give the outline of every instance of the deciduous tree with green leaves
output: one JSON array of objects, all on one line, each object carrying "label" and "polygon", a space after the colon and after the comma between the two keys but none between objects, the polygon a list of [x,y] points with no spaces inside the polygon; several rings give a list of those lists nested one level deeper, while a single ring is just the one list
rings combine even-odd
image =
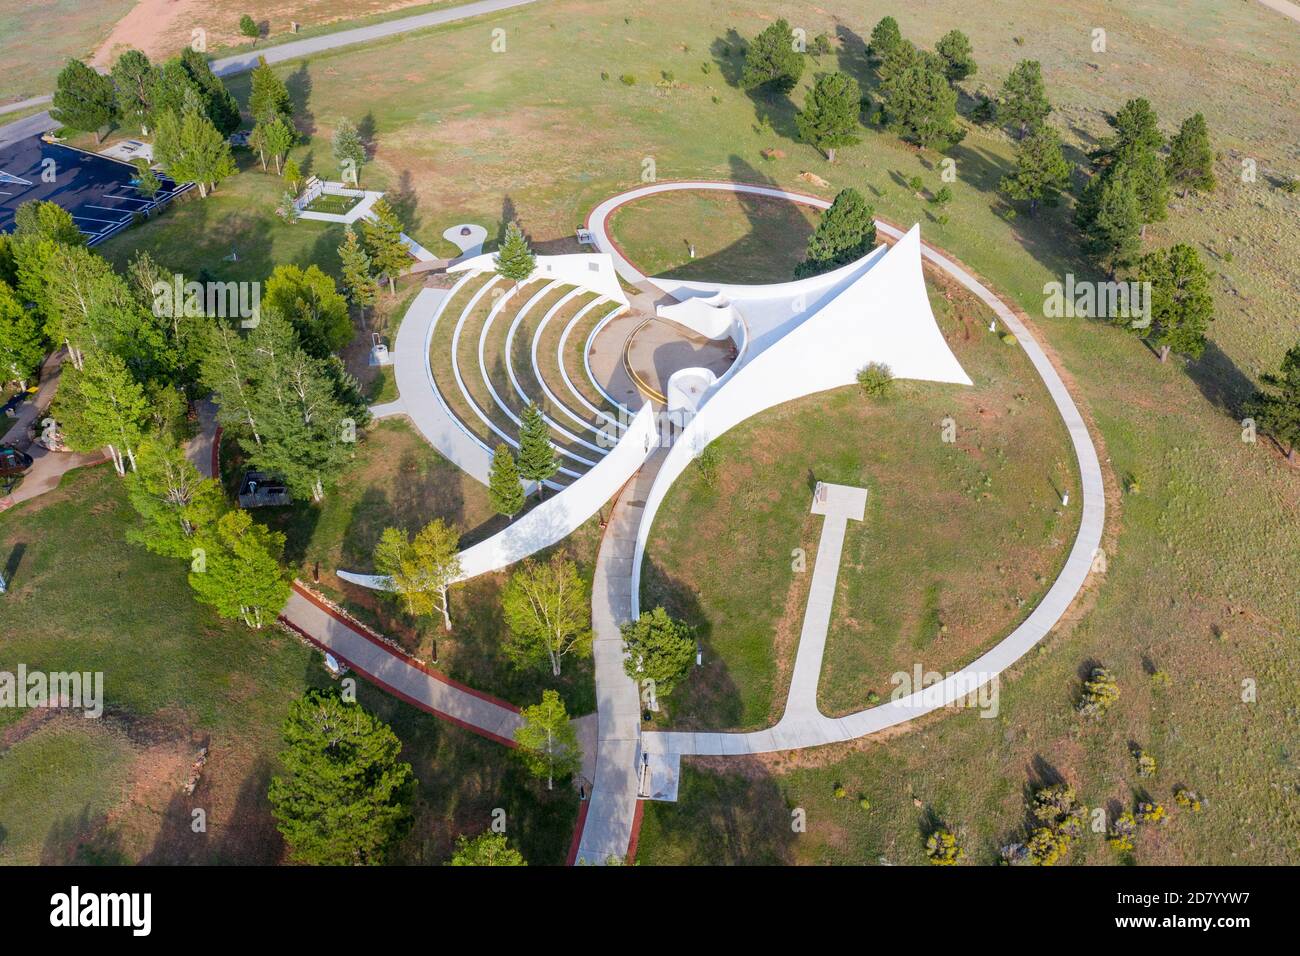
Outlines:
[{"label": "deciduous tree with green leaves", "polygon": [[255,44],[260,35],[260,29],[258,25],[251,15],[247,14],[243,14],[240,18],[239,24],[240,32],[244,36],[251,39]]},{"label": "deciduous tree with green leaves", "polygon": [[1040,63],[1035,60],[1021,60],[1013,68],[1004,82],[998,98],[997,117],[1001,124],[1015,128],[1020,139],[1043,122],[1052,109],[1046,95]]},{"label": "deciduous tree with green leaves", "polygon": [[827,272],[861,258],[874,248],[876,240],[876,229],[873,209],[856,189],[849,187],[837,194],[830,208],[823,213],[809,241],[805,260],[796,268],[795,278],[803,278]]},{"label": "deciduous tree with green leaves", "polygon": [[166,112],[158,119],[154,148],[154,156],[172,178],[179,182],[193,181],[198,185],[201,197],[205,198],[220,182],[236,173],[237,168],[225,138],[205,115],[195,110],[186,110],[182,117],[173,112]]},{"label": "deciduous tree with green leaves", "polygon": [[318,865],[376,865],[388,861],[390,848],[410,829],[416,782],[411,766],[400,759],[401,743],[391,728],[356,704],[343,701],[336,691],[312,689],[291,705],[282,732],[286,747],[279,756],[284,773],[273,778],[267,795],[278,825],[295,862]]},{"label": "deciduous tree with green leaves", "polygon": [[787,93],[795,87],[802,75],[805,65],[803,53],[797,49],[794,34],[787,20],[779,19],[767,27],[753,40],[745,51],[744,60],[740,81],[743,89],[777,93]]},{"label": "deciduous tree with green leaves", "polygon": [[450,631],[452,627],[449,611],[449,587],[463,573],[459,557],[459,534],[441,519],[434,519],[409,540],[403,529],[385,528],[374,553],[375,571],[385,579],[387,586],[402,599],[408,612],[415,617],[441,613],[445,630]]},{"label": "deciduous tree with green leaves", "polygon": [[801,139],[825,152],[829,161],[834,163],[836,148],[857,143],[861,97],[860,87],[854,78],[842,72],[819,75],[805,100],[804,108],[796,115],[796,123]]},{"label": "deciduous tree with green leaves", "polygon": [[1191,245],[1181,243],[1146,254],[1138,260],[1135,271],[1135,280],[1151,283],[1150,325],[1137,331],[1157,348],[1162,363],[1171,351],[1197,358],[1202,354],[1206,343],[1206,331],[1214,316],[1214,302],[1210,287],[1210,278],[1196,249]]},{"label": "deciduous tree with green leaves", "polygon": [[386,276],[390,290],[390,295],[395,296],[395,280],[411,262],[409,248],[403,238],[403,227],[395,212],[382,196],[372,207],[373,217],[360,220],[361,236],[363,244],[377,276]]},{"label": "deciduous tree with green leaves", "polygon": [[93,132],[96,143],[101,142],[103,128],[119,118],[117,95],[111,79],[76,59],[70,59],[57,77],[50,116],[55,120],[75,130]]},{"label": "deciduous tree with green leaves", "polygon": [[1016,144],[1016,170],[1002,179],[999,185],[1000,190],[1013,200],[1028,201],[1031,215],[1035,213],[1040,202],[1046,200],[1050,202],[1069,186],[1071,166],[1062,153],[1060,137],[1054,129],[1043,123]]},{"label": "deciduous tree with green leaves", "polygon": [[333,278],[313,263],[305,269],[292,265],[279,265],[266,281],[261,306],[277,311],[291,322],[302,346],[311,355],[322,359],[344,348],[353,339],[354,331],[346,300],[338,291]]},{"label": "deciduous tree with green leaves", "polygon": [[131,376],[121,358],[111,352],[97,351],[87,355],[82,368],[64,367],[53,406],[54,416],[60,425],[64,441],[73,451],[88,452],[106,447],[119,476],[125,476],[127,462],[135,469],[135,452],[144,436],[149,410],[143,387]]},{"label": "deciduous tree with green leaves", "polygon": [[514,732],[519,754],[531,774],[547,778],[547,789],[552,791],[555,778],[568,776],[581,768],[582,755],[575,730],[570,722],[563,702],[555,690],[544,690],[539,704],[523,708],[521,713],[524,723]]},{"label": "deciduous tree with green leaves", "polygon": [[693,628],[684,622],[671,618],[663,607],[659,606],[652,611],[642,612],[636,620],[622,624],[621,631],[627,654],[624,664],[627,675],[638,682],[653,681],[656,697],[668,695],[678,683],[688,675],[697,653],[697,646]]},{"label": "deciduous tree with green leaves", "polygon": [[503,615],[511,634],[504,647],[507,657],[520,666],[533,666],[544,661],[549,662],[553,676],[560,677],[563,658],[571,653],[583,657],[591,653],[590,609],[587,588],[578,573],[577,565],[558,551],[546,562],[525,561],[512,575],[502,594]]},{"label": "deciduous tree with green leaves", "polygon": [[25,388],[28,381],[38,374],[45,355],[45,337],[36,313],[22,305],[8,284],[0,279],[0,383],[13,381],[21,388]]},{"label": "deciduous tree with green leaves", "polygon": [[549,428],[539,407],[530,401],[521,416],[517,465],[520,476],[525,480],[537,483],[539,498],[544,497],[544,482],[552,477],[559,469],[559,459],[550,441]]},{"label": "deciduous tree with green leaves", "polygon": [[489,499],[495,511],[512,519],[524,508],[526,498],[517,466],[513,455],[506,444],[502,443],[495,448],[489,478]]},{"label": "deciduous tree with green leaves", "polygon": [[161,556],[190,559],[201,536],[212,533],[220,517],[227,509],[220,485],[213,479],[204,477],[177,443],[158,438],[148,438],[142,442],[136,457],[136,470],[125,477],[128,498],[141,520],[126,532],[127,540]]},{"label": "deciduous tree with green leaves", "polygon": [[289,586],[280,563],[285,541],[283,533],[270,531],[263,525],[255,523],[246,511],[234,509],[225,512],[212,528],[197,536],[196,545],[201,552],[193,558],[188,579],[198,601],[212,607],[223,618],[243,621],[249,628],[260,629],[269,621],[273,621],[289,597]]},{"label": "deciduous tree with green leaves", "polygon": [[1246,414],[1254,418],[1258,429],[1273,437],[1285,451],[1289,462],[1294,465],[1300,456],[1300,359],[1300,342],[1287,351],[1276,373],[1271,372],[1260,375],[1262,386],[1246,404]]}]

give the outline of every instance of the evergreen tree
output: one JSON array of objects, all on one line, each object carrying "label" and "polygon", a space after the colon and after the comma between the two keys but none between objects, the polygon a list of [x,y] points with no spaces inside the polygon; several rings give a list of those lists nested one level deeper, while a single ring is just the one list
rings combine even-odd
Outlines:
[{"label": "evergreen tree", "polygon": [[505,237],[496,256],[496,272],[504,278],[512,280],[516,286],[531,276],[535,267],[535,258],[522,232],[516,223],[511,222],[507,225]]},{"label": "evergreen tree", "polygon": [[96,352],[87,356],[82,368],[64,368],[53,406],[54,417],[60,424],[64,441],[73,451],[88,452],[107,447],[118,475],[125,475],[127,462],[135,469],[135,452],[142,440],[149,411],[143,388],[133,379],[122,360],[112,353]]},{"label": "evergreen tree", "polygon": [[50,115],[54,120],[75,130],[93,132],[96,143],[101,142],[103,128],[119,118],[116,93],[112,80],[78,60],[70,59],[58,76]]},{"label": "evergreen tree", "polygon": [[796,269],[795,276],[801,278],[828,272],[861,258],[871,251],[877,241],[874,211],[857,190],[850,187],[843,190],[836,196],[830,208],[823,213],[817,227],[809,240],[806,258]]},{"label": "evergreen tree", "polygon": [[386,276],[391,294],[395,296],[395,279],[409,266],[411,259],[408,245],[403,236],[402,224],[391,206],[381,197],[372,206],[372,217],[360,220],[361,239],[377,276]]},{"label": "evergreen tree", "polygon": [[203,477],[178,444],[152,438],[143,440],[136,457],[136,470],[126,477],[128,498],[140,518],[139,524],[127,530],[127,540],[157,554],[189,560],[202,535],[215,531],[215,525],[226,509],[224,497],[216,480]]},{"label": "evergreen tree", "polygon": [[575,729],[569,720],[565,706],[555,690],[544,690],[540,704],[525,707],[521,712],[524,722],[513,734],[519,746],[518,751],[530,773],[547,779],[547,789],[552,791],[555,778],[568,776],[580,769],[582,756]]},{"label": "evergreen tree", "polygon": [[1255,419],[1259,429],[1272,436],[1280,445],[1285,446],[1288,461],[1295,465],[1300,447],[1300,343],[1286,352],[1277,373],[1264,373],[1261,377],[1263,387],[1247,402],[1246,413]]},{"label": "evergreen tree", "polygon": [[872,30],[867,48],[869,55],[878,61],[883,62],[903,41],[900,28],[896,20],[891,16],[884,16]]},{"label": "evergreen tree", "polygon": [[150,98],[151,108],[150,127],[156,127],[163,114],[173,112],[179,117],[188,106],[205,111],[205,102],[201,91],[179,59],[172,59],[156,67],[153,74]]},{"label": "evergreen tree", "polygon": [[345,703],[336,692],[313,689],[292,704],[282,732],[286,748],[279,756],[284,773],[273,778],[267,795],[278,826],[296,862],[319,865],[372,865],[387,862],[389,851],[410,827],[416,782],[411,766],[400,760],[401,742],[391,729],[355,703]]},{"label": "evergreen tree", "polygon": [[1166,249],[1148,253],[1139,259],[1136,268],[1136,281],[1151,283],[1150,324],[1140,333],[1158,349],[1160,359],[1163,363],[1171,351],[1197,358],[1202,354],[1206,343],[1206,331],[1214,316],[1214,304],[1210,286],[1210,278],[1195,247],[1180,243]]},{"label": "evergreen tree", "polygon": [[859,141],[855,133],[859,126],[861,91],[857,81],[846,73],[836,72],[819,76],[806,97],[804,108],[796,116],[796,123],[801,139],[825,152],[829,161],[834,162],[837,147],[852,145]]},{"label": "evergreen tree", "polygon": [[223,139],[237,130],[242,122],[237,102],[220,78],[216,76],[203,54],[187,46],[181,53],[180,64],[201,95],[205,114]]},{"label": "evergreen tree", "polygon": [[255,46],[256,40],[260,37],[261,29],[251,15],[247,14],[242,14],[239,23],[240,34],[251,39]]},{"label": "evergreen tree", "polygon": [[1167,179],[1180,188],[1184,196],[1189,189],[1211,193],[1217,185],[1213,170],[1213,152],[1211,148],[1205,118],[1200,112],[1184,120],[1179,131],[1170,142],[1170,152],[1166,162]]},{"label": "evergreen tree", "polygon": [[291,124],[293,109],[292,98],[286,85],[271,66],[267,63],[264,56],[259,56],[257,65],[250,73],[250,90],[248,102],[249,110],[256,124],[280,117]]},{"label": "evergreen tree", "polygon": [[936,45],[936,52],[943,59],[945,75],[950,82],[956,83],[974,74],[978,68],[973,59],[971,45],[968,37],[962,31],[954,29],[943,36]]},{"label": "evergreen tree", "polygon": [[502,594],[503,615],[511,634],[504,647],[507,658],[520,667],[549,663],[552,675],[559,678],[563,658],[571,653],[584,657],[590,655],[592,642],[588,587],[578,574],[577,566],[561,552],[555,552],[547,562],[526,561],[512,575]]},{"label": "evergreen tree", "polygon": [[332,141],[333,156],[339,166],[341,180],[349,182],[355,187],[359,187],[359,180],[361,169],[366,160],[366,149],[356,125],[346,118],[341,118],[336,125]]},{"label": "evergreen tree", "polygon": [[661,605],[650,612],[642,612],[637,620],[623,624],[621,630],[627,655],[624,664],[627,675],[638,682],[649,680],[654,682],[655,697],[668,695],[677,684],[687,676],[696,657],[697,647],[693,630],[682,621],[673,620]]},{"label": "evergreen tree", "polygon": [[455,866],[527,866],[526,862],[519,851],[510,846],[504,833],[486,831],[471,839],[464,835],[458,837],[456,850],[448,865]]},{"label": "evergreen tree", "polygon": [[263,135],[266,151],[274,160],[278,174],[282,174],[282,160],[296,141],[296,130],[282,117],[277,116],[269,121],[265,121],[257,127],[265,129]]},{"label": "evergreen tree", "polygon": [[1109,268],[1112,275],[1121,267],[1133,261],[1140,247],[1141,211],[1135,187],[1125,168],[1120,166],[1093,177],[1086,188],[1076,211],[1076,222],[1083,233],[1085,250]]},{"label": "evergreen tree", "polygon": [[889,128],[905,140],[925,148],[943,149],[960,141],[963,134],[956,122],[957,94],[945,77],[941,60],[934,54],[918,50],[904,40],[892,50],[880,68],[880,91]]},{"label": "evergreen tree", "polygon": [[797,49],[793,32],[786,19],[778,19],[762,31],[746,49],[743,69],[741,75],[741,86],[747,90],[760,90],[776,93],[787,93],[793,89],[800,79],[805,65],[803,54]]},{"label": "evergreen tree", "polygon": [[531,401],[525,408],[521,417],[517,466],[520,475],[524,480],[537,483],[539,498],[544,496],[544,482],[552,477],[559,469],[559,460],[550,441],[549,430],[539,407]]},{"label": "evergreen tree", "polygon": [[128,121],[139,124],[147,135],[153,107],[153,97],[157,72],[146,55],[139,50],[128,49],[119,56],[112,68],[111,79],[116,91],[116,100],[120,114]]},{"label": "evergreen tree", "polygon": [[334,280],[313,263],[304,270],[295,265],[279,265],[265,282],[262,300],[263,308],[274,310],[292,323],[302,347],[312,356],[323,358],[342,349],[351,342],[355,330],[349,313],[346,299],[338,291]]},{"label": "evergreen tree", "polygon": [[525,496],[518,469],[514,457],[506,444],[502,443],[497,446],[493,458],[490,472],[489,491],[489,499],[495,511],[512,519],[525,505]]},{"label": "evergreen tree", "polygon": [[342,283],[349,300],[358,310],[363,320],[367,308],[373,307],[378,297],[378,283],[371,271],[371,261],[365,249],[358,240],[355,232],[350,225],[345,228],[345,242],[337,249],[341,264]]},{"label": "evergreen tree", "polygon": [[1016,128],[1021,138],[1044,121],[1052,109],[1045,92],[1040,63],[1035,60],[1020,60],[1005,80],[998,99],[997,116],[1000,123]]},{"label": "evergreen tree", "polygon": [[1143,224],[1165,219],[1169,186],[1166,167],[1159,154],[1165,140],[1158,128],[1156,114],[1144,98],[1129,100],[1122,109],[1107,121],[1117,133],[1104,141],[1091,155],[1096,176],[1109,176],[1118,168],[1124,168],[1135,189]]},{"label": "evergreen tree", "polygon": [[45,338],[36,314],[22,305],[8,284],[0,279],[0,383],[14,382],[24,389],[28,381],[38,376],[45,354]]},{"label": "evergreen tree", "polygon": [[1060,137],[1054,129],[1043,123],[1016,145],[1016,170],[1001,180],[999,188],[1012,200],[1029,201],[1031,215],[1035,212],[1041,200],[1052,201],[1069,186],[1071,166],[1062,153]]},{"label": "evergreen tree", "polygon": [[386,527],[375,550],[374,561],[377,573],[386,579],[388,587],[404,601],[408,613],[415,616],[442,614],[445,631],[451,631],[452,625],[449,614],[449,588],[462,574],[459,552],[459,537],[456,531],[440,519],[434,519],[409,540],[403,530]]}]

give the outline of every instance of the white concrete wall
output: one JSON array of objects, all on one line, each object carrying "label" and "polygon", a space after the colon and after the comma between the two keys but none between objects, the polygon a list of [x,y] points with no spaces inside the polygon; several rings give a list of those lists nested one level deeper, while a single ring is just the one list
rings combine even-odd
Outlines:
[{"label": "white concrete wall", "polygon": [[[653,406],[647,402],[635,416],[617,445],[589,471],[566,488],[527,512],[498,534],[461,552],[462,575],[457,580],[465,580],[506,567],[565,538],[597,512],[632,477],[658,445]],[[378,575],[340,571],[336,574],[343,580],[372,589],[386,590],[386,580]]]},{"label": "white concrete wall", "polygon": [[748,362],[707,396],[702,407],[685,428],[666,457],[649,492],[637,536],[632,573],[632,615],[639,615],[639,585],[644,552],[654,517],[673,482],[710,442],[741,422],[766,409],[800,397],[853,383],[860,368],[872,361],[888,363],[896,377],[971,385],[970,380],[945,342],[929,306],[921,264],[919,227],[915,227],[885,253],[873,252],[873,265],[822,309]]},{"label": "white concrete wall", "polygon": [[[620,285],[612,258],[606,253],[580,253],[551,256],[541,255],[536,256],[534,272],[527,281],[542,279],[558,281],[579,286],[596,292],[625,306],[630,304]],[[470,270],[494,271],[496,267],[496,253],[484,254],[452,263],[447,269],[448,273]]]}]

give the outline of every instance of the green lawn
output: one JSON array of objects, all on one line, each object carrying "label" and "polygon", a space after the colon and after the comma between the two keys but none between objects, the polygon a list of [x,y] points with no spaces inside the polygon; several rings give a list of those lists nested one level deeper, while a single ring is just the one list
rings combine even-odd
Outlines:
[{"label": "green lawn", "polygon": [[[1177,782],[1204,789],[1213,801],[1206,812],[1142,837],[1140,862],[1293,862],[1300,805],[1292,785],[1300,708],[1300,664],[1285,650],[1300,626],[1300,482],[1268,444],[1243,444],[1236,403],[1300,336],[1294,307],[1300,197],[1281,192],[1282,177],[1295,175],[1293,88],[1300,37],[1259,4],[1192,3],[1173,16],[1164,0],[1060,5],[993,0],[974,19],[958,0],[908,7],[872,2],[844,12],[779,1],[751,11],[668,0],[653,7],[554,0],[493,18],[508,33],[508,53],[492,53],[483,23],[462,24],[282,66],[313,138],[298,153],[330,176],[329,139],[336,116],[374,122],[374,157],[362,173],[365,185],[389,189],[415,237],[430,248],[449,224],[518,218],[541,251],[573,250],[572,232],[597,201],[641,182],[649,158],[659,179],[731,178],[813,191],[798,175],[808,170],[831,182],[824,195],[853,184],[892,222],[921,223],[925,238],[961,258],[1030,316],[1096,426],[1101,452],[1117,479],[1135,477],[1142,490],[1111,502],[1108,572],[1074,621],[1006,681],[997,721],[959,713],[859,750],[803,755],[800,768],[770,768],[773,800],[810,809],[810,832],[794,840],[774,833],[776,851],[803,860],[919,860],[922,826],[931,810],[961,832],[972,859],[989,859],[1023,821],[1023,785],[1046,766],[1074,781],[1091,805],[1133,799],[1130,738],[1155,752],[1164,769],[1151,791],[1165,799]],[[943,225],[925,198],[940,186],[937,155],[914,150],[872,127],[832,165],[793,137],[793,115],[816,71],[847,69],[871,87],[861,39],[886,12],[898,16],[904,35],[928,46],[954,26],[970,34],[980,71],[966,84],[967,95],[994,91],[1018,58],[1042,60],[1053,117],[1076,160],[1106,128],[1103,115],[1136,94],[1150,98],[1167,133],[1195,110],[1205,112],[1217,154],[1218,192],[1173,201],[1168,220],[1147,229],[1148,248],[1183,239],[1197,244],[1211,265],[1218,312],[1205,358],[1162,365],[1124,331],[1090,322],[1042,317],[1044,283],[1096,274],[1079,256],[1068,205],[1010,219],[995,186],[1010,168],[1013,146],[1003,132],[974,126],[951,154],[959,174]],[[212,201],[185,203],[106,245],[117,262],[134,246],[150,245],[164,262],[186,256],[226,277],[259,278],[271,261],[328,261],[339,238],[272,220],[278,181],[257,171],[224,186]],[[816,33],[838,33],[836,52],[813,64],[790,98],[754,99],[735,87],[740,37],[752,37],[777,15]],[[734,817],[710,817],[701,801],[648,807],[642,859],[722,856]],[[1081,667],[1099,659],[1115,670],[1125,693],[1108,723],[1081,728],[1070,710]],[[829,795],[835,782],[876,791],[867,818],[845,817]],[[222,267],[234,230],[259,261]],[[1098,23],[1107,26],[1109,53],[1093,54],[1083,39]],[[1157,692],[1144,674],[1150,664],[1171,674],[1171,690]],[[1239,687],[1249,677],[1260,685],[1259,703],[1242,704]],[[1077,858],[1114,859],[1094,840]],[[1242,160],[1254,159],[1260,175],[1243,182]],[[914,174],[926,184],[920,197],[903,184]]]},{"label": "green lawn", "polygon": [[[15,101],[53,92],[56,76],[69,58],[87,59],[107,36],[115,22],[134,6],[134,0],[101,0],[92,4],[77,0],[46,0],[36,3],[25,0],[0,0],[0,62],[4,63],[4,70],[0,74],[0,102]],[[8,114],[0,118],[0,122],[8,122],[22,114]]]}]

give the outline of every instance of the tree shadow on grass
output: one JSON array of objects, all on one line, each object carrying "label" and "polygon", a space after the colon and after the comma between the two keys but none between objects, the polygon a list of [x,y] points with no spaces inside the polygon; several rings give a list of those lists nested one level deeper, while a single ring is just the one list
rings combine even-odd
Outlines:
[{"label": "tree shadow on grass", "polygon": [[[797,129],[794,120],[797,110],[789,95],[761,88],[753,90],[742,90],[750,100],[758,123],[770,126],[776,135],[789,140],[797,140]],[[744,51],[748,44],[733,27],[710,44],[710,51],[723,79],[729,85],[741,90],[741,80],[744,64]]]},{"label": "tree shadow on grass", "polygon": [[1204,351],[1200,358],[1186,363],[1186,371],[1206,399],[1215,407],[1234,417],[1239,417],[1243,412],[1244,403],[1256,392],[1256,385],[1213,340],[1208,340]]},{"label": "tree shadow on grass", "polygon": [[121,846],[119,834],[107,825],[107,816],[102,813],[92,813],[88,805],[78,813],[65,815],[54,823],[47,833],[39,857],[40,866],[72,865],[123,865],[130,862]]},{"label": "tree shadow on grass", "polygon": [[317,131],[315,116],[309,108],[313,84],[308,62],[303,61],[295,71],[286,78],[285,83],[292,103],[294,124],[303,137],[308,138],[314,135]]}]

